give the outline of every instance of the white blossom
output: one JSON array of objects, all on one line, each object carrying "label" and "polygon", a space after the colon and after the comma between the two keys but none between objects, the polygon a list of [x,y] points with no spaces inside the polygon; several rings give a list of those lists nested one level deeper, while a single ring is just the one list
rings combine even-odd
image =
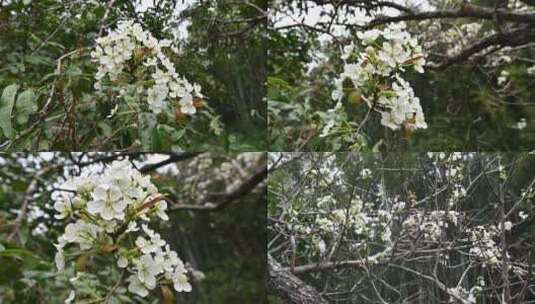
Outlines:
[{"label": "white blossom", "polygon": [[522,130],[527,127],[527,122],[525,118],[522,118],[512,126],[513,129]]},{"label": "white blossom", "polygon": [[[425,58],[417,40],[406,31],[404,23],[388,25],[383,31],[375,29],[357,33],[360,45],[356,45],[352,42],[344,48],[342,59],[346,61],[356,57],[356,62],[345,62],[344,69],[339,78],[334,81],[335,87],[331,94],[332,98],[339,102],[344,96],[343,84],[345,79],[350,79],[355,89],[361,90],[361,97],[370,108],[374,102],[384,106],[380,108],[372,108],[381,113],[381,124],[391,129],[396,130],[403,128],[410,131],[427,128],[419,98],[415,96],[414,92],[409,83],[401,78],[400,73],[405,72],[407,68],[411,68],[420,73],[424,73]],[[376,86],[378,81],[382,81],[386,78],[390,83],[391,88]],[[322,132],[323,137],[328,135],[333,123],[330,120]]]},{"label": "white blossom", "polygon": [[180,270],[177,269],[173,278],[174,288],[177,292],[190,292],[192,289],[192,287],[188,280],[187,276]]},{"label": "white blossom", "polygon": [[158,202],[155,206],[154,209],[155,212],[158,217],[165,221],[169,220],[169,217],[165,211],[167,208],[167,202],[163,200],[163,201]]},{"label": "white blossom", "polygon": [[501,86],[507,82],[509,74],[509,72],[505,70],[504,70],[500,72],[500,76],[497,78],[497,82],[498,86]]},{"label": "white blossom", "polygon": [[[116,82],[126,68],[138,63],[149,68],[150,78],[154,80],[154,85],[144,84],[140,81],[136,82],[136,86],[141,86],[141,91],[146,93],[147,104],[152,112],[159,113],[173,105],[178,106],[184,114],[192,115],[196,113],[196,109],[192,102],[193,96],[202,97],[200,85],[191,83],[186,79],[178,74],[173,64],[165,54],[164,49],[174,50],[171,40],[163,40],[159,41],[148,31],[143,30],[140,24],[129,21],[123,21],[118,23],[117,29],[110,32],[107,36],[97,39],[97,45],[91,53],[91,58],[99,65],[95,77],[96,81],[95,87],[98,91],[102,90],[107,76],[111,82]],[[116,87],[123,84],[115,83]],[[134,61],[142,59],[141,63]]]},{"label": "white blossom", "polygon": [[129,277],[128,282],[129,280],[128,291],[129,291],[142,297],[146,297],[147,296],[149,292],[145,285],[140,281],[137,275],[134,274]]},{"label": "white blossom", "polygon": [[161,269],[152,256],[148,254],[145,254],[135,263],[137,272],[137,276],[140,282],[144,283],[147,288],[152,289],[156,286],[156,277],[161,271]]},{"label": "white blossom", "polygon": [[128,259],[125,257],[121,255],[118,259],[117,262],[118,267],[122,268],[126,268],[128,265]]},{"label": "white blossom", "polygon": [[65,304],[72,303],[74,301],[75,297],[75,292],[72,290],[71,290],[68,297],[67,298],[64,302]]},{"label": "white blossom", "polygon": [[[190,291],[191,287],[188,282],[183,262],[164,239],[148,225],[154,217],[164,220],[170,219],[166,213],[167,203],[151,181],[149,176],[144,176],[127,160],[114,162],[106,167],[102,173],[94,173],[90,176],[70,179],[63,188],[68,189],[78,189],[57,198],[54,204],[55,208],[60,214],[59,219],[66,213],[77,219],[75,222],[67,224],[64,233],[57,239],[55,261],[58,271],[63,271],[65,267],[65,252],[72,243],[82,251],[119,246],[115,259],[116,267],[125,269],[132,274],[128,279],[128,291],[143,297],[147,296],[150,290],[154,289],[163,277],[167,277],[182,291]],[[131,239],[135,239],[134,246],[125,246],[120,240],[128,235]],[[137,224],[140,219],[146,222],[142,224],[140,229]],[[174,273],[181,273],[180,277],[172,279]],[[71,204],[65,202],[79,202]],[[88,203],[82,203],[87,199]]]},{"label": "white blossom", "polygon": [[124,211],[127,206],[126,201],[122,199],[121,191],[117,186],[113,185],[107,185],[106,184],[97,186],[93,193],[93,201],[88,202],[87,209],[91,214],[100,214],[104,220],[111,220],[115,218],[119,220],[124,219]]},{"label": "white blossom", "polygon": [[55,261],[56,267],[58,272],[62,272],[64,270],[65,266],[65,259],[62,246],[56,245],[55,246],[57,249],[57,251],[55,255]]},{"label": "white blossom", "polygon": [[60,213],[53,216],[57,219],[63,219],[69,216],[70,213],[72,208],[70,200],[69,200],[65,198],[55,202],[54,205],[54,209]]}]

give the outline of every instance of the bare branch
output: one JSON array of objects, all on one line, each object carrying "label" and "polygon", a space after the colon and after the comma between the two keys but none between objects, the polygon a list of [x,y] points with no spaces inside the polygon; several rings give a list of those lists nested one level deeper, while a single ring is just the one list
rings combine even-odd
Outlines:
[{"label": "bare branch", "polygon": [[436,65],[429,65],[427,66],[433,69],[443,69],[455,64],[463,62],[469,59],[473,55],[490,47],[494,46],[500,48],[507,46],[519,46],[531,42],[535,40],[535,30],[520,29],[507,32],[503,34],[499,33],[486,37],[469,46],[456,55],[448,58]]},{"label": "bare branch", "polygon": [[250,177],[237,188],[235,190],[220,196],[220,201],[216,203],[211,202],[207,202],[203,204],[177,204],[172,201],[173,207],[169,209],[172,211],[181,210],[208,211],[218,211],[226,207],[236,200],[241,198],[245,196],[255,189],[261,182],[267,178],[267,168],[264,164],[261,168],[257,169],[254,174]]},{"label": "bare branch", "polygon": [[505,9],[494,9],[468,4],[463,4],[459,9],[453,10],[445,10],[421,12],[412,14],[405,14],[397,16],[391,16],[379,17],[373,20],[364,27],[367,28],[372,28],[379,25],[403,21],[413,21],[433,19],[456,18],[474,18],[492,20],[499,18],[501,20],[522,23],[535,23],[535,13],[528,13],[513,11]]},{"label": "bare branch", "polygon": [[319,293],[315,288],[305,283],[300,279],[288,271],[280,267],[280,266],[271,255],[268,255],[268,266],[269,270],[268,287],[277,293],[281,297],[288,301],[288,303],[297,304],[304,304],[313,303],[324,304],[328,303]]}]

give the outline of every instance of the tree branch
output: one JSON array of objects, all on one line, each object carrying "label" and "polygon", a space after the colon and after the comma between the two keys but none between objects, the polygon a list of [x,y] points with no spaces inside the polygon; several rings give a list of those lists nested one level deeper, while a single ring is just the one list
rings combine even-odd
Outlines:
[{"label": "tree branch", "polygon": [[292,304],[307,304],[311,303],[324,304],[328,303],[315,288],[305,283],[300,279],[285,269],[282,269],[272,256],[268,254],[268,269],[269,273],[268,282],[268,288],[274,291],[278,295]]},{"label": "tree branch", "polygon": [[182,210],[209,211],[218,211],[226,207],[234,201],[246,195],[256,188],[261,182],[267,178],[267,166],[264,165],[257,169],[255,173],[244,182],[237,188],[235,190],[225,194],[221,195],[221,201],[217,203],[207,202],[203,204],[177,204],[172,202],[170,203],[174,204],[172,208],[170,208],[171,211]]},{"label": "tree branch", "polygon": [[186,160],[197,156],[202,153],[196,152],[185,152],[183,153],[176,153],[170,154],[168,159],[162,161],[154,164],[148,164],[142,167],[139,171],[142,173],[147,173],[151,171],[155,170],[166,165],[180,161]]},{"label": "tree branch", "polygon": [[49,172],[62,166],[59,165],[53,165],[55,166],[50,166],[42,169],[35,173],[27,188],[26,189],[20,211],[13,225],[13,229],[7,238],[7,242],[11,242],[18,234],[20,226],[27,214],[28,206],[29,203],[32,199],[32,194],[37,190],[38,184],[40,177]]},{"label": "tree branch", "polygon": [[379,17],[373,20],[363,28],[372,28],[379,25],[403,21],[413,21],[433,19],[456,18],[473,18],[493,20],[498,17],[502,20],[523,23],[535,23],[535,13],[526,13],[508,10],[506,9],[494,9],[468,4],[463,4],[459,9],[453,10],[448,10],[430,11],[411,14],[405,14],[397,16],[391,16]]},{"label": "tree branch", "polygon": [[[296,274],[301,274],[311,272],[322,271],[327,270],[331,270],[339,268],[360,268],[364,266],[365,262],[361,260],[345,260],[347,261],[332,262],[328,262],[309,264],[298,266],[295,267],[292,272]],[[290,268],[281,268],[282,271],[290,271]]]},{"label": "tree branch", "polygon": [[506,46],[510,46],[512,47],[522,45],[530,42],[535,41],[535,30],[531,29],[519,29],[517,30],[513,30],[502,34],[498,33],[484,38],[478,41],[464,49],[456,55],[448,58],[436,65],[428,65],[428,67],[437,70],[446,68],[451,65],[465,61],[473,55],[492,46],[502,47]]}]

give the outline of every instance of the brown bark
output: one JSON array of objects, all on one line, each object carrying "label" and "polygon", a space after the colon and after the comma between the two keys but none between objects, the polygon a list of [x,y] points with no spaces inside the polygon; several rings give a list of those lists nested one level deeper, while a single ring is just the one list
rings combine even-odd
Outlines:
[{"label": "brown bark", "polygon": [[268,269],[269,273],[268,280],[268,289],[270,293],[276,295],[292,304],[326,304],[328,303],[315,288],[305,283],[289,271],[283,268],[275,261],[273,257],[268,256]]}]

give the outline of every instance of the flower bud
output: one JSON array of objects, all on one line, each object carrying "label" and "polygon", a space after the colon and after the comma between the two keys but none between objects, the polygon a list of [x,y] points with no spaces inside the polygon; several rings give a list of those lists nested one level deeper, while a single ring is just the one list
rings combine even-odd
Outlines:
[{"label": "flower bud", "polygon": [[161,302],[164,304],[171,304],[175,303],[175,298],[174,294],[170,289],[170,288],[164,285],[161,285],[160,290],[161,288],[162,297],[163,301]]},{"label": "flower bud", "polygon": [[348,98],[349,103],[353,105],[358,105],[362,103],[362,98],[361,91],[357,89],[355,89],[349,93]]},{"label": "flower bud", "polygon": [[87,203],[86,200],[82,199],[81,197],[77,196],[72,199],[72,205],[74,209],[79,209],[83,208],[86,204]]}]

